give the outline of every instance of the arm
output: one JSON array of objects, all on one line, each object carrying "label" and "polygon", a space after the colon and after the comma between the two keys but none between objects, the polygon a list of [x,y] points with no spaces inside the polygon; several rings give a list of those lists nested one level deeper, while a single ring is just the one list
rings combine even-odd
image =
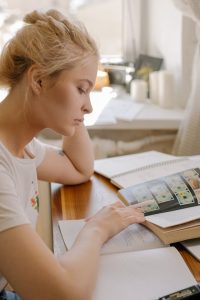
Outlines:
[{"label": "arm", "polygon": [[0,233],[0,271],[7,279],[16,291],[26,300],[39,300],[44,299],[53,300],[57,299],[80,300],[91,299],[95,284],[98,266],[100,250],[101,246],[106,240],[132,223],[144,221],[143,214],[137,209],[130,206],[126,207],[121,203],[115,203],[115,204],[105,207],[87,222],[77,239],[71,250],[61,257],[57,259],[45,245],[33,230],[30,225],[23,225],[4,231]]},{"label": "arm", "polygon": [[47,149],[45,157],[40,165],[37,169],[38,177],[41,180],[52,182],[56,182],[64,184],[76,184],[81,183],[86,181],[90,178],[93,173],[93,167],[94,157],[92,144],[88,134],[87,130],[84,125],[78,127],[74,136],[70,137],[63,137],[63,150],[52,149]]},{"label": "arm", "polygon": [[94,163],[94,156],[92,144],[87,130],[85,126],[83,124],[81,127],[77,128],[77,130],[74,136],[70,137],[64,137],[63,140],[63,151],[73,163],[74,167],[82,174],[86,176],[88,180],[93,173]]}]

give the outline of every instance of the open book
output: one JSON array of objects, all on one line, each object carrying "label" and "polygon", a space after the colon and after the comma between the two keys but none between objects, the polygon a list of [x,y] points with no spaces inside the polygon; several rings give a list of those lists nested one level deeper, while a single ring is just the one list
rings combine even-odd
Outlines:
[{"label": "open book", "polygon": [[157,179],[148,181],[144,183],[138,184],[121,189],[118,192],[119,197],[128,204],[135,204],[143,202],[150,199],[152,202],[144,207],[144,211],[146,218],[146,226],[159,236],[162,241],[167,244],[189,239],[200,237],[200,168],[192,168]]},{"label": "open book", "polygon": [[[137,299],[138,300],[152,300],[196,284],[195,280],[178,251],[173,247],[166,247],[153,233],[143,226],[138,224],[133,224],[105,243],[102,249],[97,282],[92,300],[109,300],[113,299],[118,300],[124,299],[129,300]],[[59,225],[66,247],[70,250],[78,234],[84,225],[84,220],[59,221]]]}]

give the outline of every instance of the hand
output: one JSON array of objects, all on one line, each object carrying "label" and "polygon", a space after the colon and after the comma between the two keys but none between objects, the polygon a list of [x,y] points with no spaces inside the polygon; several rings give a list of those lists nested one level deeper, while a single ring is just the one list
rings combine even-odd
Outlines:
[{"label": "hand", "polygon": [[141,223],[145,221],[144,215],[142,211],[142,208],[138,207],[133,206],[135,205],[126,206],[120,201],[118,201],[113,204],[104,207],[92,217],[89,218],[85,221],[87,222],[86,227],[89,226],[93,226],[97,228],[101,235],[102,239],[102,243],[103,243],[107,240],[121,231],[131,224],[136,223]]}]

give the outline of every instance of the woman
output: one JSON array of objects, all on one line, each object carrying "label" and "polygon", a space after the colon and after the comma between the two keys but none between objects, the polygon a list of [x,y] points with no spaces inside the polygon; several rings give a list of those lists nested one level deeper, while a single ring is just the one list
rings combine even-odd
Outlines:
[{"label": "woman", "polygon": [[[88,181],[93,172],[93,152],[89,137],[83,123],[84,115],[92,111],[89,95],[94,85],[97,71],[98,59],[98,52],[94,42],[85,30],[79,25],[73,24],[57,11],[52,10],[45,13],[33,12],[25,16],[24,20],[26,24],[6,46],[3,51],[0,61],[0,85],[9,87],[9,94],[0,105],[0,274],[0,287],[2,299],[46,299],[50,300],[61,299],[91,299],[97,273],[100,250],[104,242],[130,224],[144,221],[144,216],[140,209],[125,206],[119,202],[103,208],[94,216],[87,221],[71,250],[61,257],[56,258],[40,239],[34,229],[39,203],[38,198],[37,179],[58,182],[64,184],[77,184]],[[62,151],[57,151],[40,143],[35,137],[43,128],[50,128],[64,136]],[[4,289],[7,280],[18,294],[10,293]]]}]

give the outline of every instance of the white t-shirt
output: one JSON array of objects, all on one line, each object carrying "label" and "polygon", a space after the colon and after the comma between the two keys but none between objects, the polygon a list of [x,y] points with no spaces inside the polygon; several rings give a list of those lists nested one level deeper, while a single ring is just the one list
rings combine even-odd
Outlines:
[{"label": "white t-shirt", "polygon": [[[31,224],[35,227],[37,219],[39,207],[39,199],[36,169],[43,159],[45,152],[45,144],[40,143],[35,137],[26,147],[27,152],[32,154],[34,158],[27,157],[23,158],[14,157],[1,142],[0,145],[0,232],[19,225],[26,224]],[[0,292],[6,284],[6,280],[0,275]]]}]

